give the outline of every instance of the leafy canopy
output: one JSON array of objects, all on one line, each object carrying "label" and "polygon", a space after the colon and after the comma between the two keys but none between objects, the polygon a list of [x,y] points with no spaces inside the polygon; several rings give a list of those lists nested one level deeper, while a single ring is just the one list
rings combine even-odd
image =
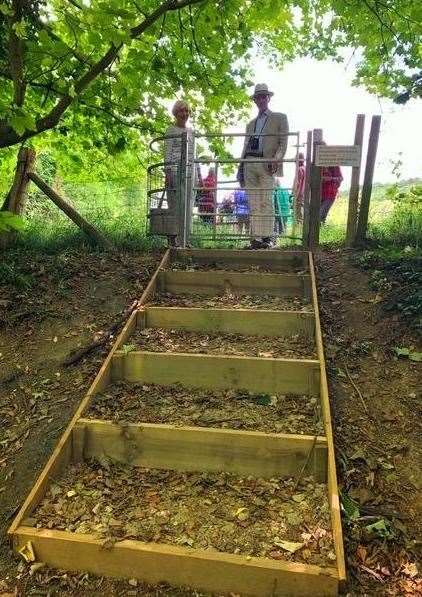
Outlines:
[{"label": "leafy canopy", "polygon": [[166,102],[177,96],[186,96],[199,111],[198,128],[214,130],[238,119],[247,105],[246,88],[251,85],[251,59],[256,50],[265,54],[277,65],[301,55],[342,60],[345,48],[355,48],[359,59],[355,80],[374,92],[406,101],[412,94],[418,94],[422,55],[421,33],[422,3],[414,0],[90,0],[0,0],[0,149],[15,146],[48,130],[55,130],[48,143],[77,147],[79,156],[89,150],[118,154],[128,150],[146,136],[163,129],[168,120]]}]

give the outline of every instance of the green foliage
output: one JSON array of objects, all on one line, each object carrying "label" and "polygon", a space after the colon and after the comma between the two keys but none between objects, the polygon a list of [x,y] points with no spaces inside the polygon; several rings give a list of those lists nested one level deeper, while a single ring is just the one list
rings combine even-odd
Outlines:
[{"label": "green foliage", "polygon": [[[394,246],[394,239],[390,239],[391,244],[382,246],[359,255],[356,260],[358,265],[370,273],[370,284],[383,298],[381,305],[382,311],[386,313],[396,312],[414,328],[420,332],[422,331],[422,265],[420,252],[409,252]],[[398,356],[409,356],[406,354],[395,351]],[[402,352],[408,348],[399,348]],[[413,361],[418,359],[417,353]],[[409,353],[415,351],[409,349]]]},{"label": "green foliage", "polygon": [[[143,250],[162,246],[163,241],[151,238],[146,235],[146,195],[145,188],[137,182],[125,180],[89,183],[69,182],[56,179],[55,186],[59,193],[69,202],[92,224],[98,228],[116,247],[124,249]],[[85,234],[42,193],[38,193],[33,185],[26,212],[26,228],[19,236],[18,245],[52,253],[61,251],[67,247],[75,247],[92,244]]]},{"label": "green foliage", "polygon": [[0,211],[0,233],[12,231],[20,231],[24,229],[25,223],[23,219],[19,216],[8,211]]},{"label": "green foliage", "polygon": [[[80,158],[84,150],[94,148],[105,153],[119,152],[138,146],[145,136],[163,130],[168,122],[166,103],[176,96],[186,95],[197,114],[197,127],[216,131],[228,123],[237,121],[247,104],[246,87],[251,85],[251,59],[256,47],[276,66],[301,55],[344,60],[344,48],[356,49],[360,58],[355,79],[371,91],[392,97],[413,86],[420,64],[420,45],[417,40],[422,19],[422,6],[413,0],[387,0],[382,3],[371,0],[287,0],[283,3],[270,0],[143,0],[141,9],[138,3],[125,0],[93,0],[88,3],[53,0],[47,5],[39,0],[24,3],[21,15],[10,0],[0,2],[0,147],[8,147],[45,130],[56,129],[51,142],[59,142],[70,151],[77,137]],[[15,65],[10,64],[9,42],[15,43]]]},{"label": "green foliage", "polygon": [[360,513],[359,506],[347,493],[342,493],[341,498],[341,503],[347,522],[355,520],[360,517]]},{"label": "green foliage", "polygon": [[417,362],[422,362],[422,353],[414,351],[409,348],[405,348],[395,347],[394,350],[395,354],[400,357],[405,357],[412,361]]},{"label": "green foliage", "polygon": [[369,231],[370,237],[375,238],[382,244],[388,244],[394,241],[395,245],[401,247],[409,247],[408,251],[420,247],[422,239],[422,184],[418,184],[405,189],[393,185],[388,194],[391,199],[393,205],[393,209],[389,216],[382,221],[378,226],[370,226]]}]

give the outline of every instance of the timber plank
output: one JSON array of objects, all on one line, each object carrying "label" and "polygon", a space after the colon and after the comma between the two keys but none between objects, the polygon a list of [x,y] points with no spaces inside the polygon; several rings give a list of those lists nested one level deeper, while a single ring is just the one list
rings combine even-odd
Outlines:
[{"label": "timber plank", "polygon": [[160,353],[136,351],[125,354],[117,350],[113,357],[112,376],[114,381],[121,380],[169,385],[180,383],[188,387],[199,387],[213,389],[222,389],[226,388],[248,390],[254,392],[305,394],[315,396],[319,395],[319,364],[317,360],[294,359],[277,359],[253,357],[204,355],[181,353]]},{"label": "timber plank", "polygon": [[262,265],[270,268],[282,266],[300,267],[308,271],[309,263],[307,251],[261,250],[248,251],[242,250],[212,249],[171,249],[171,262],[193,262],[199,264],[212,264],[213,262],[237,265]]},{"label": "timber plank", "polygon": [[308,436],[206,428],[190,427],[178,427],[166,424],[130,423],[117,424],[107,421],[84,419],[79,420],[72,432],[80,437],[84,433],[83,459],[105,456],[117,462],[150,468],[162,468],[183,471],[229,472],[241,475],[269,478],[274,477],[294,477],[298,475],[305,464],[312,449],[312,455],[307,466],[307,474],[313,474],[317,482],[326,483],[327,444],[325,437],[318,437],[314,448],[314,436]]},{"label": "timber plank", "polygon": [[300,334],[310,338],[314,337],[315,320],[313,313],[298,311],[281,311],[238,309],[212,309],[168,307],[149,307],[145,308],[145,318],[138,318],[138,327],[167,328],[195,331],[231,333],[237,334],[259,336],[274,336],[279,337]]},{"label": "timber plank", "polygon": [[209,296],[221,294],[228,292],[235,294],[281,296],[299,297],[309,297],[310,280],[308,275],[304,274],[268,273],[253,273],[222,271],[173,271],[168,270],[159,272],[157,279],[157,287],[160,292],[166,292],[174,294],[184,294],[189,293]]},{"label": "timber plank", "polygon": [[15,550],[31,541],[37,560],[57,568],[80,571],[117,578],[136,578],[152,584],[167,582],[173,585],[191,586],[203,591],[214,591],[219,594],[232,592],[259,597],[319,597],[337,594],[338,581],[336,569],[254,557],[248,558],[242,556],[162,544],[125,540],[115,543],[111,549],[102,548],[103,540],[92,536],[53,530],[18,527],[14,537]]},{"label": "timber plank", "polygon": [[343,585],[346,579],[346,571],[341,520],[340,505],[335,461],[334,442],[331,419],[327,377],[326,373],[324,352],[319,312],[317,289],[312,253],[309,253],[309,255],[312,289],[312,297],[315,315],[317,352],[320,366],[320,396],[325,432],[328,444],[328,490],[334,543],[337,561],[337,566],[340,584]]}]

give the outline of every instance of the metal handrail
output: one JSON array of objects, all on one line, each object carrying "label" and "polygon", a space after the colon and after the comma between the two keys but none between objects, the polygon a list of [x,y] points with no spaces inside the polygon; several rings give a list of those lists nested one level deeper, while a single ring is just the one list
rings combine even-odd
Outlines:
[{"label": "metal handrail", "polygon": [[[198,133],[193,130],[193,135],[195,139],[204,138],[227,138],[246,137],[250,137],[250,134],[242,133]],[[158,142],[177,138],[181,138],[183,133],[178,134],[168,135],[163,135],[156,137],[150,141],[149,145],[149,149],[157,154],[160,150],[158,149],[154,149],[153,144]],[[259,137],[284,137],[297,136],[300,134],[299,131],[291,131],[287,133],[257,133],[252,136]]]}]

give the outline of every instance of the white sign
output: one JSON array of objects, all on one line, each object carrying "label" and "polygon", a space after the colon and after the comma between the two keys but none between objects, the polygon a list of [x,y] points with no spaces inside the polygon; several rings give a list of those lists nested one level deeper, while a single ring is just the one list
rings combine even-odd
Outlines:
[{"label": "white sign", "polygon": [[361,159],[361,146],[357,145],[316,145],[315,166],[332,166],[336,165],[343,166],[359,167]]}]

